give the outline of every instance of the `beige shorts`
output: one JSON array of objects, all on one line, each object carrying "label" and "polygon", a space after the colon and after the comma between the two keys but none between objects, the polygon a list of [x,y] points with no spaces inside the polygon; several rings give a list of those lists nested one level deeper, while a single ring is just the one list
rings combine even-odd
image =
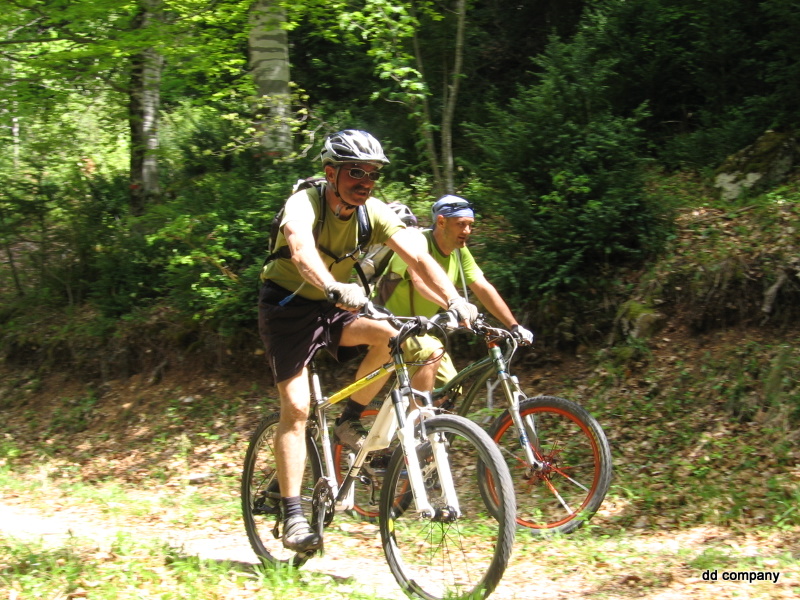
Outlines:
[{"label": "beige shorts", "polygon": [[[404,357],[407,363],[420,363],[428,360],[433,356],[437,356],[443,353],[436,376],[436,387],[440,387],[452,379],[457,373],[451,358],[444,350],[442,342],[438,338],[428,335],[412,337],[407,340],[404,345]],[[417,367],[412,367],[409,372],[413,375]]]}]

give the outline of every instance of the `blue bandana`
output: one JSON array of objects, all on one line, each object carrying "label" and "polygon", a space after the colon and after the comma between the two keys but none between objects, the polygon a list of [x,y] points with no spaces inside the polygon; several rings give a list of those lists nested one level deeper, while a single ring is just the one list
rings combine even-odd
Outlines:
[{"label": "blue bandana", "polygon": [[474,218],[474,210],[472,205],[466,200],[457,196],[452,195],[448,195],[443,197],[434,204],[432,208],[432,218],[434,225],[438,216],[441,215],[447,218],[454,217],[465,217]]}]

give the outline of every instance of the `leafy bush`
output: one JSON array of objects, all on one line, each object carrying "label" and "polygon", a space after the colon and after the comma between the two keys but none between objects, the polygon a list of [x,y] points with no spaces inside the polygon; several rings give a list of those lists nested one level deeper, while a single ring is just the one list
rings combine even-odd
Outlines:
[{"label": "leafy bush", "polygon": [[484,162],[472,165],[494,192],[473,197],[480,209],[499,229],[486,249],[492,259],[486,267],[501,278],[504,286],[525,298],[572,298],[579,300],[608,286],[619,267],[640,261],[659,249],[667,225],[660,208],[647,202],[643,186],[643,140],[637,124],[646,114],[644,107],[627,116],[614,114],[605,96],[614,75],[614,62],[597,60],[590,44],[579,35],[570,45],[553,40],[546,54],[538,61],[543,70],[539,84],[520,90],[507,106],[492,106],[486,124],[469,126],[474,140],[483,153]]},{"label": "leafy bush", "polygon": [[658,152],[658,159],[666,168],[675,169],[686,168],[699,169],[720,164],[729,155],[752,143],[771,123],[763,116],[769,112],[763,110],[763,102],[752,100],[741,106],[731,107],[723,111],[700,110],[697,119],[701,126],[694,130],[674,135],[664,142]]}]

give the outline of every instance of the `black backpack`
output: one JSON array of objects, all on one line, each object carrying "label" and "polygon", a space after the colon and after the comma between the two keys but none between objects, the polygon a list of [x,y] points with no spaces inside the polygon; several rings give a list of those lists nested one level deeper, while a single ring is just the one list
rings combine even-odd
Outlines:
[{"label": "black backpack", "polygon": [[[369,285],[361,267],[355,257],[361,254],[368,245],[372,232],[372,228],[366,206],[357,206],[356,213],[358,232],[358,240],[356,248],[343,256],[339,257],[323,246],[317,244],[318,250],[333,259],[335,264],[349,258],[354,259],[354,266],[365,289],[369,291]],[[325,179],[321,177],[312,177],[298,181],[292,193],[313,187],[317,190],[320,201],[320,209],[318,213],[318,217],[313,229],[313,235],[316,242],[318,240],[325,218],[326,212],[324,204]],[[291,259],[291,254],[287,245],[275,249],[278,236],[285,209],[285,204],[274,216],[271,226],[269,246],[269,254],[261,267],[278,258]]]}]

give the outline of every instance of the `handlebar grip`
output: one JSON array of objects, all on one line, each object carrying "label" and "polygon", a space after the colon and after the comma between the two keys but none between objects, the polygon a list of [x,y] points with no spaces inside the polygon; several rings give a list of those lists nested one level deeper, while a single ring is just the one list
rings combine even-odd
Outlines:
[{"label": "handlebar grip", "polygon": [[446,330],[455,330],[459,328],[458,315],[449,310],[437,314],[430,320]]}]

